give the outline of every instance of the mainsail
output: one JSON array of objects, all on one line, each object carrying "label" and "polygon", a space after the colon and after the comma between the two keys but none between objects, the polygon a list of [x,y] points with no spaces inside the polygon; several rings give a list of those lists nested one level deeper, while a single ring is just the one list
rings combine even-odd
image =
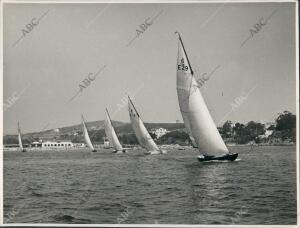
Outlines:
[{"label": "mainsail", "polygon": [[86,143],[90,149],[94,152],[96,152],[96,151],[90,139],[87,129],[84,119],[83,115],[81,116],[82,120],[82,125],[84,138]]},{"label": "mainsail", "polygon": [[107,109],[106,108],[106,113],[105,126],[105,132],[111,146],[117,151],[123,151],[123,148],[119,141],[113,126],[111,120],[110,116]]},{"label": "mainsail", "polygon": [[18,137],[19,147],[22,152],[25,152],[26,151],[23,146],[21,134],[20,126],[19,125],[19,121],[18,124]]},{"label": "mainsail", "polygon": [[179,104],[185,126],[190,135],[192,135],[196,144],[198,145],[198,149],[202,155],[213,155],[228,154],[229,152],[217,129],[215,124],[209,112],[193,74],[193,72],[180,36],[178,32],[179,38],[178,54],[177,65],[177,91]]},{"label": "mainsail", "polygon": [[148,151],[151,152],[161,152],[160,150],[150,135],[143,123],[138,113],[129,96],[128,97],[128,104],[129,114],[132,126],[138,141],[140,145]]}]

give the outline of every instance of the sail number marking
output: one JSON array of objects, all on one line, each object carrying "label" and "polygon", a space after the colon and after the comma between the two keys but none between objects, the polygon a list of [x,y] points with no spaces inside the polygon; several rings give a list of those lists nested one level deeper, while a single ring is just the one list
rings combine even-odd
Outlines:
[{"label": "sail number marking", "polygon": [[187,71],[188,71],[189,67],[188,66],[184,64],[184,60],[182,57],[181,62],[181,63],[182,64],[178,65],[178,70]]}]

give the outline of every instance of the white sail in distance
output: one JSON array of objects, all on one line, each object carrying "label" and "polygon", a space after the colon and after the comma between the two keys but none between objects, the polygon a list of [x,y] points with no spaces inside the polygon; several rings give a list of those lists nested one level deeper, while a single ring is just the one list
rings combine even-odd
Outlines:
[{"label": "white sail in distance", "polygon": [[132,127],[139,143],[139,144],[149,152],[152,153],[158,153],[162,152],[160,150],[152,138],[144,125],[144,124],[139,115],[129,96],[128,97],[128,107],[129,115]]},{"label": "white sail in distance", "polygon": [[223,140],[220,135],[212,118],[209,112],[193,74],[193,71],[184,48],[182,40],[178,32],[179,40],[178,50],[177,67],[177,91],[180,110],[182,114],[185,126],[187,130],[193,137],[198,147],[199,152],[204,155],[212,155],[212,156],[224,154],[228,154],[229,152]]},{"label": "white sail in distance", "polygon": [[18,137],[19,147],[22,152],[24,152],[25,151],[23,145],[22,141],[21,132],[19,124],[19,121],[18,124]]},{"label": "white sail in distance", "polygon": [[105,132],[111,146],[117,151],[123,151],[123,148],[119,141],[118,137],[117,136],[114,128],[112,124],[110,116],[108,111],[106,108],[106,118],[104,123],[105,125]]},{"label": "white sail in distance", "polygon": [[96,151],[90,139],[86,125],[84,119],[83,115],[81,115],[82,121],[82,126],[84,138],[86,143],[90,149],[94,152],[96,152]]}]

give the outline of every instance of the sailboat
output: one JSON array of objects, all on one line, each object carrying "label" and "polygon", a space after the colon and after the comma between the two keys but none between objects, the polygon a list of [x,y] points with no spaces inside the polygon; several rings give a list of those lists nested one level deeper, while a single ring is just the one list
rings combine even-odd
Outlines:
[{"label": "sailboat", "polygon": [[21,132],[19,124],[19,121],[18,123],[18,137],[19,147],[21,151],[22,152],[26,152],[26,149],[24,149],[22,141]]},{"label": "sailboat", "polygon": [[119,141],[118,137],[117,136],[114,128],[112,124],[112,122],[108,111],[106,108],[106,118],[104,123],[105,127],[105,132],[107,137],[109,141],[110,146],[116,150],[113,152],[118,153],[124,153],[126,152],[125,148],[123,148]]},{"label": "sailboat", "polygon": [[144,125],[144,124],[132,101],[128,95],[128,107],[129,115],[132,127],[139,143],[140,145],[148,151],[147,154],[164,154],[167,152],[158,148],[158,147],[152,138]]},{"label": "sailboat", "polygon": [[180,109],[187,132],[197,145],[201,155],[197,157],[200,162],[204,161],[219,160],[225,160],[234,161],[238,157],[238,153],[230,154],[230,153],[218,131],[214,122],[209,112],[196,80],[180,35],[177,31],[179,39],[177,65],[177,92]]},{"label": "sailboat", "polygon": [[92,151],[93,152],[97,152],[97,151],[94,147],[90,139],[86,125],[84,119],[83,115],[81,115],[82,121],[82,125],[84,138],[86,143],[88,146]]}]

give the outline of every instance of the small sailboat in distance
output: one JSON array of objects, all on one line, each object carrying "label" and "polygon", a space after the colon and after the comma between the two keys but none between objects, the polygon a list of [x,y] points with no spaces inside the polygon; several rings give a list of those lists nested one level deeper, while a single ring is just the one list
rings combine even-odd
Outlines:
[{"label": "small sailboat in distance", "polygon": [[178,32],[174,32],[178,34],[179,40],[178,52],[177,67],[177,92],[180,109],[186,129],[193,137],[198,147],[199,152],[203,155],[198,156],[198,161],[223,160],[233,161],[238,157],[238,153],[230,154],[228,149],[219,133],[206,105],[194,76],[194,74],[187,55],[180,35]]},{"label": "small sailboat in distance", "polygon": [[97,152],[97,151],[94,147],[90,139],[86,125],[84,119],[83,115],[81,115],[82,122],[82,126],[84,138],[86,143],[88,146],[92,151],[93,152]]},{"label": "small sailboat in distance", "polygon": [[159,149],[159,148],[156,144],[152,138],[144,125],[144,124],[133,103],[129,96],[128,97],[128,107],[129,115],[132,127],[139,143],[142,147],[146,149],[148,152],[147,154],[164,154],[167,152],[166,151]]},{"label": "small sailboat in distance", "polygon": [[122,147],[121,143],[120,143],[115,131],[114,126],[113,128],[112,122],[108,111],[106,108],[106,118],[104,123],[105,127],[105,132],[107,137],[109,141],[110,146],[116,150],[113,152],[118,153],[124,153],[126,152],[125,148]]},{"label": "small sailboat in distance", "polygon": [[18,123],[18,137],[19,147],[21,151],[22,152],[26,152],[26,148],[25,150],[23,146],[21,132],[19,122]]}]

